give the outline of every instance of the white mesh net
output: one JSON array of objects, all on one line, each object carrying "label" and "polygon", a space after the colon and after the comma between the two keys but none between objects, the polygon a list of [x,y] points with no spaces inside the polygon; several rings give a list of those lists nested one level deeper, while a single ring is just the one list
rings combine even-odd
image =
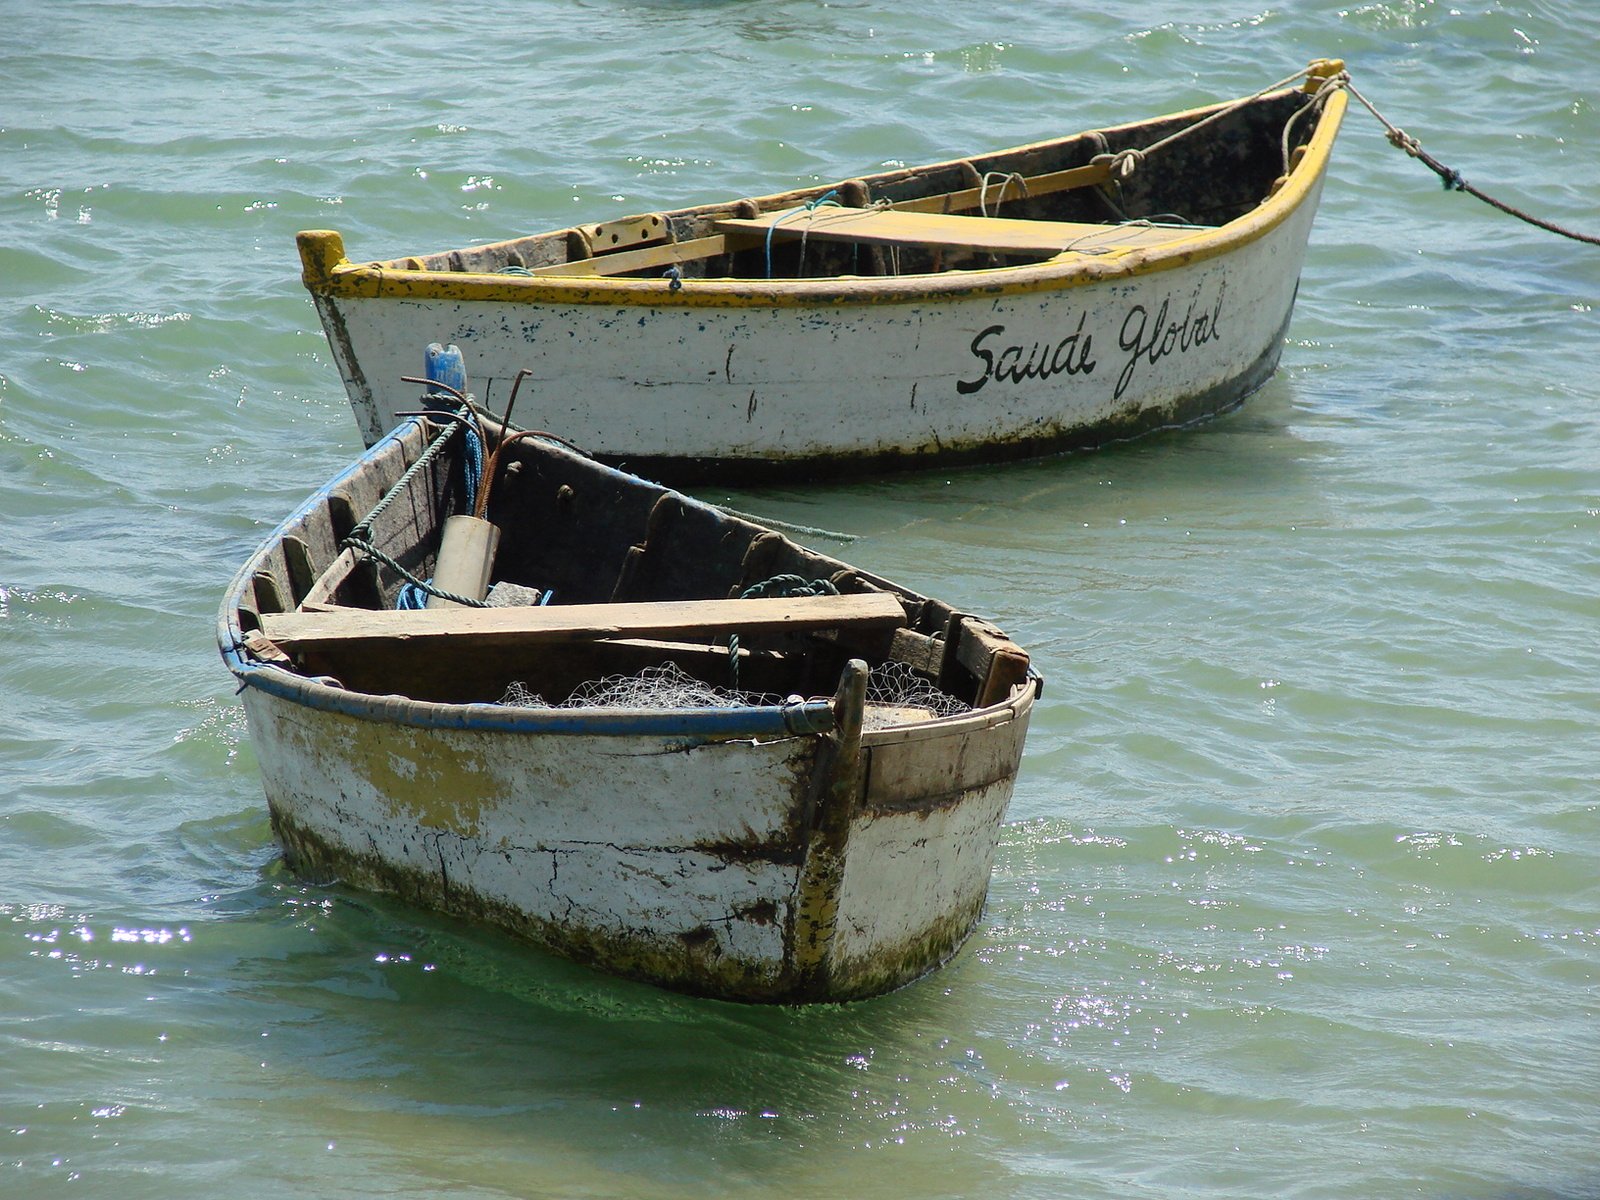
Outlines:
[{"label": "white mesh net", "polygon": [[581,684],[559,707],[568,708],[683,709],[692,708],[725,708],[778,705],[784,697],[715,686],[700,681],[671,662],[645,668],[633,675],[614,675]]},{"label": "white mesh net", "polygon": [[[672,663],[648,667],[634,674],[608,676],[582,684],[558,707],[658,710],[776,706],[799,698],[720,687],[702,682]],[[869,671],[864,727],[871,729],[934,719],[967,711],[970,706],[937,688],[932,682],[905,663],[886,662]],[[541,696],[520,682],[511,682],[499,703],[519,707],[550,707]]]}]

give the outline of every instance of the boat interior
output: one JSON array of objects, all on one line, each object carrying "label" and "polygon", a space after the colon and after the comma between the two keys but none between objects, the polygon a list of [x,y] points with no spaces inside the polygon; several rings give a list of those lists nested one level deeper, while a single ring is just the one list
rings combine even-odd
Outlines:
[{"label": "boat interior", "polygon": [[1101,255],[1152,246],[1224,224],[1255,209],[1281,187],[1302,158],[1321,108],[1302,90],[1289,89],[1251,99],[1190,134],[1183,134],[1213,109],[1182,114],[926,166],[901,169],[764,197],[634,216],[438,254],[393,260],[382,267],[417,271],[542,276],[750,280],[917,275],[1038,263],[1065,255]]},{"label": "boat interior", "polygon": [[861,658],[874,668],[891,661],[966,708],[1002,702],[1030,676],[1028,656],[993,626],[812,551],[775,532],[597,463],[538,436],[501,437],[499,427],[483,421],[486,455],[483,514],[500,532],[490,589],[512,593],[509,606],[396,610],[408,577],[427,580],[434,572],[444,517],[474,508],[458,452],[423,456],[431,442],[458,445],[462,435],[446,422],[414,421],[302,509],[246,570],[233,600],[244,650],[256,659],[357,692],[444,703],[502,703],[520,687],[520,706],[557,706],[597,679],[668,667],[710,686],[773,697],[833,695],[850,658]]}]

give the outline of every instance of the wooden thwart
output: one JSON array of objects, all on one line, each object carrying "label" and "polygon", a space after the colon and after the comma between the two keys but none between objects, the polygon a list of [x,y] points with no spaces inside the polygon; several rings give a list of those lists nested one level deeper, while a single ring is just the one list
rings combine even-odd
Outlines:
[{"label": "wooden thwart", "polygon": [[853,630],[892,629],[905,622],[904,608],[893,594],[879,592],[831,596],[408,611],[347,610],[262,614],[262,635],[287,652],[325,651],[360,643],[469,643],[513,648],[536,644],[627,638],[664,638],[691,641],[726,639],[728,635],[793,634],[848,628]]},{"label": "wooden thwart", "polygon": [[1069,250],[1090,252],[1129,249],[1172,241],[1196,233],[1195,228],[1135,224],[1117,225],[980,217],[886,209],[869,209],[827,206],[810,210],[790,209],[749,219],[735,218],[717,221],[717,227],[729,232],[764,233],[771,228],[773,236],[790,240],[802,238],[875,244],[919,245],[992,251],[1053,254]]}]

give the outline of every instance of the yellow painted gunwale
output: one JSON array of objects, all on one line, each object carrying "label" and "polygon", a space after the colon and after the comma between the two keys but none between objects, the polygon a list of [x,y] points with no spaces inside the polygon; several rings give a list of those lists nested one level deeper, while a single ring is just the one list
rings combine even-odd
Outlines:
[{"label": "yellow painted gunwale", "polygon": [[[1069,251],[1041,263],[979,270],[892,277],[847,276],[800,280],[690,280],[673,292],[670,280],[559,276],[529,277],[479,273],[425,271],[397,267],[391,262],[353,263],[346,257],[342,237],[334,231],[305,231],[299,237],[305,285],[315,296],[443,302],[635,306],[657,308],[705,308],[844,307],[986,298],[1072,288],[1175,269],[1238,250],[1275,230],[1305,203],[1324,177],[1348,101],[1345,91],[1332,92],[1306,150],[1277,191],[1241,218],[1157,246],[1090,255]],[[1224,105],[1210,105],[1171,115],[1198,119]],[[1060,140],[1052,139],[1002,152],[1019,153]]]}]

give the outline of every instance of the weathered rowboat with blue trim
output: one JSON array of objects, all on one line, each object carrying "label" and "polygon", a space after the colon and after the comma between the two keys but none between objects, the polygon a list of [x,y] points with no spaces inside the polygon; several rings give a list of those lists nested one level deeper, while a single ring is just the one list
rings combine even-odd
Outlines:
[{"label": "weathered rowboat with blue trim", "polygon": [[367,444],[386,433],[410,399],[402,382],[421,343],[454,341],[468,355],[482,400],[498,408],[520,370],[533,372],[528,423],[557,431],[605,460],[669,481],[799,478],[1031,455],[1099,444],[1208,417],[1236,405],[1272,375],[1279,358],[1316,209],[1346,101],[1342,63],[1322,60],[1302,71],[1304,82],[1231,102],[996,152],[777,194],[611,220],[434,254],[353,263],[338,232],[301,232],[302,270]]},{"label": "weathered rowboat with blue trim", "polygon": [[[799,1002],[867,997],[910,981],[952,956],[978,920],[1039,681],[1025,652],[991,624],[798,545],[787,537],[533,436],[503,439],[486,423],[482,517],[465,516],[465,434],[413,416],[307,501],[254,554],[234,579],[220,613],[220,652],[238,680],[276,835],[291,866],[307,878],[382,890],[463,917],[492,922],[584,963],[680,990],[738,1000]],[[485,521],[498,538],[488,597],[509,590],[513,606],[394,609],[413,580],[463,604],[479,599],[437,586],[445,519]],[[575,705],[573,696],[595,680],[647,678],[652,672],[716,691],[717,702]],[[880,696],[880,677],[899,675],[899,691]]]}]

